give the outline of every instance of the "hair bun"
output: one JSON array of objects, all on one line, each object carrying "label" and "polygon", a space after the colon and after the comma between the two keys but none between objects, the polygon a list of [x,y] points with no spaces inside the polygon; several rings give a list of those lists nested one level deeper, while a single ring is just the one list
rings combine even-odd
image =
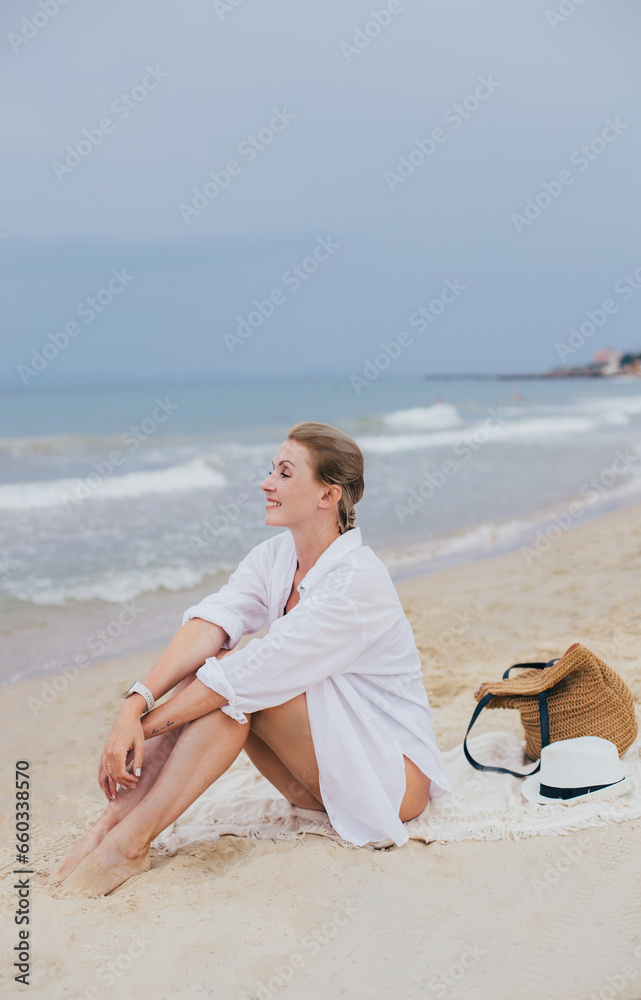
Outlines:
[{"label": "hair bun", "polygon": [[339,530],[340,534],[344,533],[348,530],[352,529],[355,525],[356,517],[356,512],[353,506],[348,512],[345,513],[344,509],[339,507]]}]

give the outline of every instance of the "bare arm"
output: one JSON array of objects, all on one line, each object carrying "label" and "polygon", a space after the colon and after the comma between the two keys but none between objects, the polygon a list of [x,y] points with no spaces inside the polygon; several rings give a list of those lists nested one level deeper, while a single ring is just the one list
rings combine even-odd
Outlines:
[{"label": "bare arm", "polygon": [[[200,667],[208,657],[217,655],[229,635],[219,626],[200,618],[193,618],[180,628],[156,663],[142,681],[152,693],[155,699],[159,698]],[[115,798],[117,784],[135,788],[142,766],[145,739],[140,717],[146,706],[144,699],[137,693],[124,700],[114,722],[100,761],[98,781],[108,799]],[[129,750],[134,750],[132,774],[126,773],[126,761]],[[205,691],[212,691],[201,685]]]},{"label": "bare arm", "polygon": [[[142,681],[157,700],[165,694],[188,675],[195,672],[209,657],[217,655],[228,636],[222,627],[200,618],[193,618],[181,627],[151,670]],[[138,715],[146,707],[141,695],[132,695],[127,701],[137,700],[141,703]]]},{"label": "bare arm", "polygon": [[227,704],[227,699],[206,685],[197,678],[162,705],[155,708],[141,719],[144,736],[147,739],[166,732],[173,727],[178,726],[201,717]]}]

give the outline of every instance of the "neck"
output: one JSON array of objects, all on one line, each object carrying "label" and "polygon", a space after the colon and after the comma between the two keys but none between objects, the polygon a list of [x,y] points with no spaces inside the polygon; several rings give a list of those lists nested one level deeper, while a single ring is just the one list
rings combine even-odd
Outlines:
[{"label": "neck", "polygon": [[316,526],[305,528],[297,528],[291,529],[295,545],[299,568],[299,580],[303,578],[316,562],[322,553],[339,537],[338,525],[332,524],[323,529],[319,532]]}]

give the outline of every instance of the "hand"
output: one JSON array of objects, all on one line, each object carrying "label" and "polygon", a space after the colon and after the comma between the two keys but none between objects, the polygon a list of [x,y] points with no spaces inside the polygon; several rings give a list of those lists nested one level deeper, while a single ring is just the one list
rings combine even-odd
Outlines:
[{"label": "hand", "polygon": [[[98,782],[109,801],[115,799],[118,784],[128,788],[136,787],[142,767],[145,741],[141,719],[137,713],[140,707],[137,695],[132,695],[122,706],[113,724],[112,729],[102,754],[98,772]],[[129,761],[133,761],[132,773],[128,773],[127,768]],[[127,702],[133,702],[133,714],[132,706]]]}]

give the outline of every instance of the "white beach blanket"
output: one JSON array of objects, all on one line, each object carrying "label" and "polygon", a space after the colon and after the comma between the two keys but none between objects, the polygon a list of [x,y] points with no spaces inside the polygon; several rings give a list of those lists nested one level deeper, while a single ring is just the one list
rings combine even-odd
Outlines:
[{"label": "white beach blanket", "polygon": [[[452,787],[450,794],[430,802],[419,817],[405,824],[410,838],[426,842],[448,843],[469,840],[516,840],[537,835],[554,836],[588,828],[641,817],[641,742],[639,738],[621,759],[625,773],[638,775],[628,791],[619,797],[605,797],[577,804],[540,804],[526,801],[521,793],[522,781],[509,775],[477,771],[468,764],[461,745],[442,755]],[[259,772],[243,752],[226,773],[205,792],[176,822],[162,832],[152,845],[160,852],[167,853],[196,842],[216,840],[225,835],[260,838],[296,839],[308,834],[322,835],[350,847],[333,829],[326,813],[293,807]],[[470,751],[477,760],[515,770],[531,771],[531,763],[524,757],[524,742],[506,733],[488,733],[469,739]],[[393,846],[392,840],[366,846],[370,849]]]}]

